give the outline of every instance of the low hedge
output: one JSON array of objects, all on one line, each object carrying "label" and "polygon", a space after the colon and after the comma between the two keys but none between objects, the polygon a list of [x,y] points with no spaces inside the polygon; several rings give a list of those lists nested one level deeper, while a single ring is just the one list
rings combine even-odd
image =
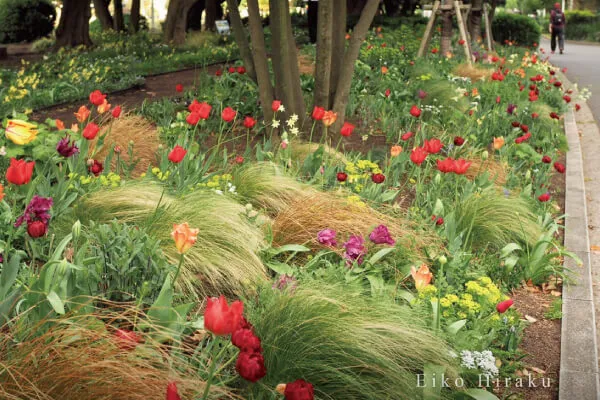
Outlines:
[{"label": "low hedge", "polygon": [[539,43],[541,34],[541,28],[535,20],[525,15],[502,13],[498,13],[494,18],[492,25],[492,32],[495,40],[503,44],[509,42],[522,46],[531,46],[535,43]]},{"label": "low hedge", "polygon": [[29,42],[48,35],[52,32],[56,18],[56,11],[54,5],[48,0],[0,0],[0,43]]}]

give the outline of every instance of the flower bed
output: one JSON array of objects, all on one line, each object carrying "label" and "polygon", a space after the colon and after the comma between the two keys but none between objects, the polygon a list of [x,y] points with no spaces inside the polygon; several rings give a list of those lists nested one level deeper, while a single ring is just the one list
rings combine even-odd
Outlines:
[{"label": "flower bed", "polygon": [[[562,257],[575,257],[562,249],[557,236],[562,223],[554,200],[561,190],[550,185],[552,175],[566,173],[558,158],[567,149],[560,121],[565,110],[575,102],[537,51],[510,47],[486,55],[481,49],[475,67],[467,67],[456,57],[414,60],[418,43],[409,29],[374,30],[362,48],[345,123],[340,132],[327,132],[337,115],[318,106],[310,113],[306,141],[300,138],[302,116],[285,115],[285,103],[273,102],[274,121],[259,121],[256,88],[240,67],[201,77],[196,88],[173,87],[175,97],[145,105],[136,116],[96,89],[77,112],[74,126],[55,119],[31,125],[21,113],[4,124],[2,206],[0,303],[6,334],[0,346],[7,373],[0,374],[0,394],[26,397],[41,392],[55,398],[147,398],[167,395],[167,399],[283,398],[289,399],[492,398],[496,379],[523,379],[519,340],[526,322],[515,309],[510,291],[523,286],[536,287],[563,279]],[[386,137],[386,146],[357,152],[376,137]],[[314,80],[309,74],[303,76],[303,88],[311,89]],[[308,58],[315,49],[302,50]]]}]

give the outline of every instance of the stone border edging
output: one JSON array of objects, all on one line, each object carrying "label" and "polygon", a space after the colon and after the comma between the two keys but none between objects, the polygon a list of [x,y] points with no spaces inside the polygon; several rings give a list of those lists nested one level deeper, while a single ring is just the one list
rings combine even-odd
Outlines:
[{"label": "stone border edging", "polygon": [[600,400],[600,389],[594,301],[593,297],[586,197],[582,154],[578,131],[573,109],[566,114],[564,126],[569,148],[566,162],[567,166],[565,194],[565,248],[575,253],[583,262],[579,265],[569,257],[563,264],[575,274],[574,283],[563,285],[563,296],[561,336],[561,350],[559,388],[559,400]]}]

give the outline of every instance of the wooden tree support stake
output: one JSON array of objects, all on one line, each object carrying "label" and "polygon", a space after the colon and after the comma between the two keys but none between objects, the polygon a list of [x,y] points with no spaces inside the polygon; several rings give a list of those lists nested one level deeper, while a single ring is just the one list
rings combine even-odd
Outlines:
[{"label": "wooden tree support stake", "polygon": [[422,40],[416,57],[423,57],[426,50],[429,46],[430,41],[433,34],[433,29],[437,16],[437,12],[440,6],[440,1],[436,0],[433,5],[432,14],[429,20]]},{"label": "wooden tree support stake", "polygon": [[469,44],[469,39],[466,33],[467,32],[465,24],[465,20],[463,19],[463,15],[461,10],[459,0],[454,2],[456,12],[456,16],[459,29],[460,37],[464,42],[462,46],[465,52],[465,56],[469,65],[472,65],[472,61],[471,50]]},{"label": "wooden tree support stake", "polygon": [[484,18],[486,37],[486,42],[488,51],[492,51],[493,49],[493,44],[491,28],[491,23],[489,17],[489,8],[488,10],[489,5],[486,3],[483,8]]}]

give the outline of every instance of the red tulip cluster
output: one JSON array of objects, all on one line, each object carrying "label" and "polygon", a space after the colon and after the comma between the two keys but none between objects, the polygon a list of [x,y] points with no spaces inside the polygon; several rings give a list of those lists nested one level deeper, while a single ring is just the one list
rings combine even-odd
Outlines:
[{"label": "red tulip cluster", "polygon": [[500,71],[494,71],[496,72],[492,73],[491,79],[495,81],[503,81],[505,77],[503,73]]},{"label": "red tulip cluster", "polygon": [[527,133],[515,139],[515,143],[518,144],[520,144],[526,141],[532,137],[531,133],[527,132]]},{"label": "red tulip cluster", "polygon": [[454,173],[458,175],[464,175],[470,166],[471,166],[472,162],[461,159],[456,160],[449,157],[444,160],[437,160],[437,166],[438,170],[444,173]]},{"label": "red tulip cluster", "polygon": [[242,378],[255,383],[266,375],[266,369],[260,340],[254,333],[253,327],[247,322],[243,316],[243,303],[239,301],[235,301],[229,306],[224,296],[220,296],[220,298],[210,298],[204,313],[204,324],[206,329],[217,335],[232,335],[231,340],[233,345],[240,349],[240,353],[236,362],[235,368]]},{"label": "red tulip cluster", "polygon": [[443,147],[443,145],[439,139],[433,139],[429,140],[425,140],[423,148],[430,154],[436,154],[440,152]]}]

